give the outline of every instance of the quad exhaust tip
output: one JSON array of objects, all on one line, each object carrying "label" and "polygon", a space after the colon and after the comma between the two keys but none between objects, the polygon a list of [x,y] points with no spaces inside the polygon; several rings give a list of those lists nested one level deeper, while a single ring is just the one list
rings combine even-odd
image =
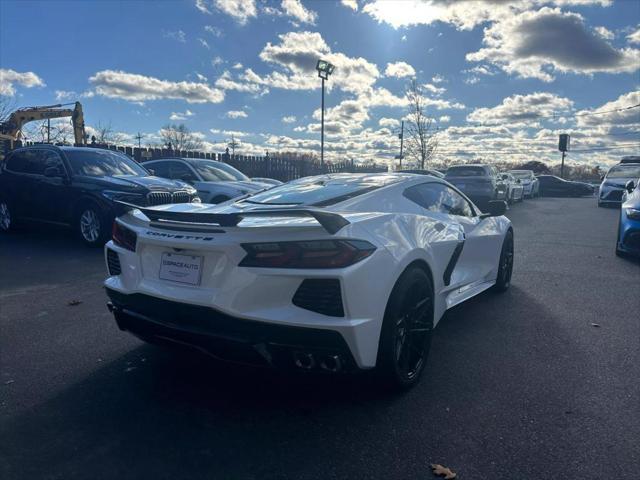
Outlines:
[{"label": "quad exhaust tip", "polygon": [[333,373],[341,371],[343,366],[341,358],[339,355],[325,355],[321,356],[317,359],[312,353],[306,352],[298,352],[293,353],[294,362],[295,366],[304,370],[312,370],[317,366],[322,370]]}]

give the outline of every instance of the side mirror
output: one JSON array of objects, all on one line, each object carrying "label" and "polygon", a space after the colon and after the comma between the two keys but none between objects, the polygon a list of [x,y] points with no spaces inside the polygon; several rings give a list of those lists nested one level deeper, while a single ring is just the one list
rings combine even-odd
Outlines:
[{"label": "side mirror", "polygon": [[497,200],[493,201],[488,201],[487,212],[481,215],[483,218],[495,216],[500,216],[505,214],[507,210],[507,203],[503,200]]},{"label": "side mirror", "polygon": [[636,187],[633,180],[629,180],[625,185],[625,188],[628,193],[631,193]]},{"label": "side mirror", "polygon": [[44,176],[47,177],[51,178],[56,177],[61,177],[63,176],[58,167],[52,166],[53,167],[49,167],[45,168],[44,172]]}]

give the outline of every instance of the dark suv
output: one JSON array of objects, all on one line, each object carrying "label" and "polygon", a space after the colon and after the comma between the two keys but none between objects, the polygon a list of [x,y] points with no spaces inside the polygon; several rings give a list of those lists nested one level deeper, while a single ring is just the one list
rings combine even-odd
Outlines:
[{"label": "dark suv", "polygon": [[29,220],[68,225],[75,229],[84,242],[91,245],[102,245],[109,236],[113,219],[118,210],[115,200],[143,206],[199,201],[194,188],[184,182],[153,177],[149,171],[121,152],[94,148],[68,147],[57,147],[49,145],[36,145],[17,149],[9,153],[0,165],[0,231],[9,231],[17,221]]}]

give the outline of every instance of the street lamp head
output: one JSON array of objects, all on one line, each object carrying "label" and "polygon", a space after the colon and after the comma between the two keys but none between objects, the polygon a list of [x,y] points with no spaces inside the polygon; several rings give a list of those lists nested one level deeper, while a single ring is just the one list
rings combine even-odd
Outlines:
[{"label": "street lamp head", "polygon": [[316,69],[318,72],[318,76],[321,78],[326,80],[330,74],[332,74],[335,68],[335,66],[328,62],[324,60],[318,60],[316,67]]}]

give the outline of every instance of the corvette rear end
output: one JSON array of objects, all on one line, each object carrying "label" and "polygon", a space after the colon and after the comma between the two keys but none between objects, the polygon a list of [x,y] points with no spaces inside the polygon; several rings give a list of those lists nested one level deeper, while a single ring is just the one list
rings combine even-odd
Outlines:
[{"label": "corvette rear end", "polygon": [[[376,345],[368,340],[370,326],[384,309],[385,283],[373,284],[370,279],[390,261],[389,254],[364,238],[370,237],[366,231],[338,215],[320,213],[320,223],[307,211],[279,211],[245,214],[242,227],[234,226],[238,218],[231,214],[217,214],[215,226],[197,221],[198,211],[207,208],[198,204],[179,208],[136,211],[119,218],[114,225],[113,239],[106,247],[106,258],[110,275],[105,285],[119,327],[152,342],[185,344],[220,358],[250,364],[336,371],[375,366]],[[338,236],[329,233],[345,223]]]}]

